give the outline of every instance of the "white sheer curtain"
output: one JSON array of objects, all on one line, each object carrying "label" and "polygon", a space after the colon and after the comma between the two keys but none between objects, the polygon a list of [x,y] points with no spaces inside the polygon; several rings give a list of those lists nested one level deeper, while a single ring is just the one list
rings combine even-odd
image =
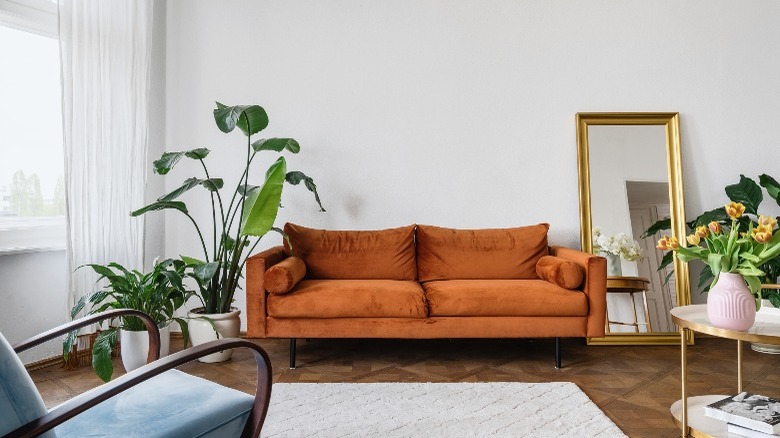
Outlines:
[{"label": "white sheer curtain", "polygon": [[59,35],[61,52],[65,162],[67,237],[67,254],[70,273],[69,284],[68,310],[81,296],[93,290],[96,277],[88,269],[73,270],[86,263],[106,263],[114,261],[130,268],[142,269],[144,229],[143,218],[131,218],[129,212],[144,205],[148,116],[152,22],[152,0],[59,0]]}]

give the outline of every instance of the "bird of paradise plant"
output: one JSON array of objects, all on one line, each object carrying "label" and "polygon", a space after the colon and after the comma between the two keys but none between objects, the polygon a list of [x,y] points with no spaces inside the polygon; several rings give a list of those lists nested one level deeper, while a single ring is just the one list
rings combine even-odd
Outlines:
[{"label": "bird of paradise plant", "polygon": [[[153,163],[155,173],[166,175],[183,157],[199,161],[204,173],[202,178],[192,177],[185,180],[180,187],[162,196],[152,203],[131,213],[134,217],[153,211],[174,210],[186,216],[194,226],[203,250],[203,258],[182,257],[199,285],[199,295],[207,314],[229,313],[246,260],[264,235],[270,231],[284,232],[273,226],[279,209],[284,183],[295,185],[302,183],[312,193],[321,211],[324,211],[313,179],[299,171],[287,171],[285,158],[281,155],[265,172],[265,181],[262,186],[249,185],[250,167],[258,154],[265,151],[297,153],[301,150],[298,142],[291,138],[268,138],[252,141],[252,136],[266,128],[269,122],[266,111],[258,105],[227,106],[217,102],[213,114],[217,127],[225,133],[229,133],[237,127],[246,135],[245,162],[238,184],[229,199],[223,197],[220,191],[224,185],[224,179],[211,176],[204,161],[210,153],[209,149],[199,148],[186,151],[166,152]],[[200,227],[195,219],[191,216],[185,203],[178,199],[181,195],[198,186],[205,188],[210,194],[212,239],[210,251]]]}]

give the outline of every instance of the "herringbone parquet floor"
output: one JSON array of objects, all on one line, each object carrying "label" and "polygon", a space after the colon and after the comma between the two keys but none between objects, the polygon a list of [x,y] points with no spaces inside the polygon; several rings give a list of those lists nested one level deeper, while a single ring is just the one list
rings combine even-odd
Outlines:
[{"label": "herringbone parquet floor", "polygon": [[[298,342],[298,368],[288,369],[288,340],[257,340],[268,351],[273,363],[274,382],[473,382],[506,381],[534,382],[563,381],[574,382],[630,437],[671,437],[680,436],[669,415],[669,406],[680,397],[680,363],[679,348],[675,346],[586,346],[581,339],[562,340],[563,369],[554,369],[553,340],[315,340]],[[736,342],[722,339],[697,338],[696,345],[689,348],[688,358],[690,394],[731,393],[736,392]],[[31,373],[48,406],[52,406],[101,383],[88,367],[68,372],[55,365]],[[221,364],[190,363],[180,369],[246,392],[254,392],[254,360],[248,352],[236,351],[232,360]],[[744,355],[745,390],[780,397],[780,357],[753,352],[746,344]],[[121,362],[117,360],[116,365],[121,373]]]}]

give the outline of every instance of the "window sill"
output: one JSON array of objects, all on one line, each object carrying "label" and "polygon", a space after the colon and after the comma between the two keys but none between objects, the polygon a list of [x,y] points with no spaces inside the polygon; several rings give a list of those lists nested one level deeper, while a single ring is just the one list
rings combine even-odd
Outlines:
[{"label": "window sill", "polygon": [[40,252],[61,251],[65,249],[65,221],[63,216],[58,217],[36,218],[3,218],[0,222],[0,255],[18,254]]}]

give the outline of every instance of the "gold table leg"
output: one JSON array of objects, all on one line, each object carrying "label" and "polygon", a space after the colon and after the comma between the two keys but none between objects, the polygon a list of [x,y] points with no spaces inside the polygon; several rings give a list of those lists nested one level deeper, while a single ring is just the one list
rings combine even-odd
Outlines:
[{"label": "gold table leg", "polygon": [[687,387],[686,383],[687,377],[687,361],[686,356],[687,354],[686,329],[680,326],[681,342],[681,388],[682,396],[681,401],[682,405],[681,420],[681,429],[682,437],[685,438],[688,436],[688,414],[687,409],[688,405],[687,394]]},{"label": "gold table leg", "polygon": [[741,393],[743,390],[743,370],[742,357],[743,349],[742,340],[737,340],[737,367],[738,389],[738,393]]}]

